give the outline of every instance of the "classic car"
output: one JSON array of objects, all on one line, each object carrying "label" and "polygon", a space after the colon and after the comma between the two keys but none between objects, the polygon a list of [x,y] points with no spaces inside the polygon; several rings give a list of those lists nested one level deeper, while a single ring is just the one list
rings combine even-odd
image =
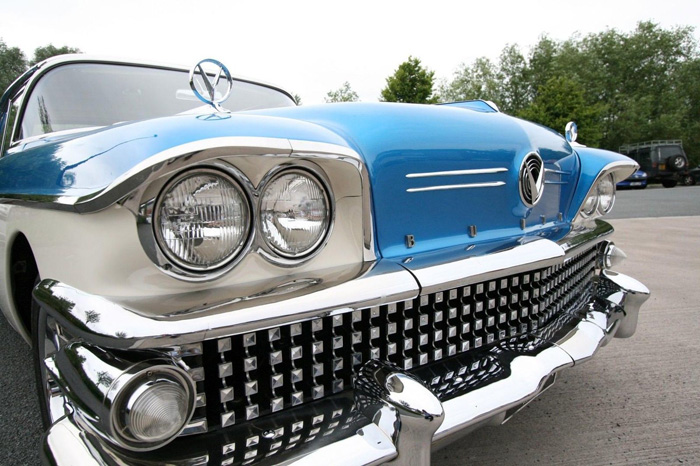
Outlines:
[{"label": "classic car", "polygon": [[617,188],[626,188],[643,189],[647,187],[648,181],[648,177],[647,173],[639,169],[627,178],[617,183]]},{"label": "classic car", "polygon": [[502,423],[552,384],[558,371],[588,360],[613,337],[629,337],[635,332],[639,309],[650,293],[642,283],[612,270],[625,254],[611,241],[612,227],[600,218],[613,208],[616,184],[636,171],[638,164],[621,154],[575,145],[575,125],[569,125],[565,137],[550,129],[505,115],[486,101],[442,105],[363,103],[296,106],[290,94],[274,86],[233,77],[224,65],[208,58],[192,68],[74,56],[54,57],[31,68],[7,89],[1,100],[0,195],[0,306],[7,320],[32,346],[41,412],[46,428],[41,453],[46,464],[338,464],[429,464],[432,451],[478,427]]}]

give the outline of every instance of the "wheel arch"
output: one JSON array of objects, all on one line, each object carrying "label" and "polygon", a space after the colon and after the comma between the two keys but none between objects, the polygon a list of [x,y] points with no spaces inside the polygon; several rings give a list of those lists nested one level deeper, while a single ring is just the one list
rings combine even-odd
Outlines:
[{"label": "wheel arch", "polygon": [[32,293],[38,273],[38,266],[32,248],[28,239],[23,233],[17,232],[12,239],[9,251],[8,272],[8,281],[10,293],[8,297],[13,308],[9,311],[14,314],[16,328],[26,341],[30,342],[31,326],[31,309],[33,297]]}]

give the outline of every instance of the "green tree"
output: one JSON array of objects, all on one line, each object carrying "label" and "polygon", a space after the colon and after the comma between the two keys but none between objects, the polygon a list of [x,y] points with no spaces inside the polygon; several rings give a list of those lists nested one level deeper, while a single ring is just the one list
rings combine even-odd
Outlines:
[{"label": "green tree", "polygon": [[25,71],[27,65],[25,56],[19,48],[15,47],[8,47],[2,39],[0,39],[0,93],[1,95],[17,77]]},{"label": "green tree", "polygon": [[381,100],[387,102],[422,103],[435,103],[436,99],[433,96],[434,72],[422,67],[420,59],[409,56],[408,60],[399,65],[392,76],[386,77],[386,86],[381,92]]},{"label": "green tree", "polygon": [[581,134],[580,142],[588,145],[599,146],[602,137],[601,118],[602,109],[597,105],[591,105],[586,101],[584,93],[580,85],[568,77],[551,77],[544,85],[538,87],[536,99],[525,109],[521,112],[521,116],[526,119],[549,127],[563,133],[566,124],[570,121],[576,121],[578,127]]},{"label": "green tree", "polygon": [[344,102],[357,102],[359,98],[356,92],[351,88],[350,83],[346,81],[340,88],[328,92],[325,98],[325,103]]},{"label": "green tree", "polygon": [[500,98],[496,101],[503,112],[517,115],[530,103],[530,84],[528,78],[528,63],[517,45],[506,45],[501,54],[499,60],[499,67],[497,75],[499,76]]},{"label": "green tree", "polygon": [[50,44],[48,45],[39,47],[35,49],[34,54],[34,58],[31,60],[30,65],[31,66],[51,57],[64,54],[82,53],[78,48],[63,46],[58,48]]},{"label": "green tree", "polygon": [[462,64],[454,74],[453,80],[448,83],[443,83],[439,86],[438,93],[438,100],[442,102],[447,102],[480,99],[493,101],[498,103],[501,99],[501,78],[497,68],[488,58],[480,57],[475,60],[472,65]]}]

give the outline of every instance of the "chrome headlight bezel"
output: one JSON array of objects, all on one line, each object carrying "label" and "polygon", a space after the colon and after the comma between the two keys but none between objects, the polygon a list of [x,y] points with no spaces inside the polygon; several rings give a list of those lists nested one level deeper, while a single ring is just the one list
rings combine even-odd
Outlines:
[{"label": "chrome headlight bezel", "polygon": [[[176,366],[164,365],[151,366],[145,365],[138,371],[126,374],[126,381],[115,394],[111,405],[109,422],[111,431],[121,446],[134,451],[150,451],[162,447],[179,436],[190,421],[194,412],[196,393],[196,387],[190,376]],[[132,433],[129,423],[130,411],[133,407],[132,402],[135,396],[140,396],[149,385],[164,383],[176,384],[182,389],[187,400],[186,413],[173,431],[163,438],[153,441],[145,441],[140,439]]]},{"label": "chrome headlight bezel", "polygon": [[[255,213],[251,200],[252,196],[248,180],[239,172],[228,165],[218,164],[209,165],[193,166],[174,175],[163,185],[152,205],[151,221],[152,225],[152,234],[159,250],[168,262],[163,269],[173,272],[177,275],[189,278],[210,279],[217,277],[234,267],[245,255],[245,251],[249,248],[255,233]],[[240,197],[241,205],[245,212],[245,230],[242,238],[233,250],[224,258],[211,265],[199,265],[190,263],[177,256],[167,245],[160,229],[160,223],[161,207],[166,194],[185,179],[196,176],[202,174],[220,177],[232,185]]]},{"label": "chrome headlight bezel", "polygon": [[[581,220],[592,220],[603,216],[611,212],[615,202],[616,194],[616,186],[614,173],[608,171],[602,173],[598,176],[588,192],[575,217],[574,222]],[[611,183],[611,191],[609,194],[611,198],[608,205],[604,205],[602,202],[601,190],[604,183]]]},{"label": "chrome headlight bezel", "polygon": [[[256,206],[255,221],[261,247],[260,251],[265,258],[279,265],[286,266],[296,265],[309,260],[317,255],[326,245],[334,224],[335,207],[333,194],[330,188],[330,184],[324,172],[314,164],[304,162],[290,164],[282,164],[272,169],[265,175],[258,188],[258,201]],[[266,191],[277,179],[290,174],[298,174],[308,178],[318,185],[324,197],[327,211],[325,228],[316,240],[307,248],[303,252],[296,254],[289,253],[277,247],[265,236],[262,215],[262,205]]]}]

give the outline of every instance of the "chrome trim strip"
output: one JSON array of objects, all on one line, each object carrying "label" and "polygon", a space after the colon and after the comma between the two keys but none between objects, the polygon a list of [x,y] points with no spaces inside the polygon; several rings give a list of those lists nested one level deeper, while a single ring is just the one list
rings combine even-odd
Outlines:
[{"label": "chrome trim strip", "polygon": [[561,175],[570,175],[573,173],[570,171],[564,171],[560,170],[552,169],[545,168],[545,172],[548,173],[556,174]]},{"label": "chrome trim strip", "polygon": [[514,241],[499,251],[484,256],[474,256],[462,247],[447,250],[447,254],[418,256],[403,266],[412,272],[421,286],[421,294],[428,294],[447,290],[472,283],[489,280],[507,274],[514,274],[540,267],[546,267],[563,262],[566,256],[577,254],[576,248],[583,245],[590,247],[602,241],[614,231],[611,225],[598,219],[591,227],[579,227],[557,242],[537,237],[527,237]]},{"label": "chrome trim strip", "polygon": [[[266,290],[246,290],[247,294],[242,296],[239,289],[228,289],[228,301],[212,302],[204,307],[185,309],[169,314],[156,310],[163,304],[156,300],[145,302],[137,300],[120,304],[103,297],[89,294],[54,280],[44,280],[35,289],[34,294],[39,303],[72,335],[104,348],[140,349],[155,348],[199,342],[210,339],[283,325],[373,306],[412,299],[418,296],[419,288],[412,275],[400,266],[387,260],[361,269],[348,279],[346,274],[336,283],[309,277],[307,286],[284,291],[285,284]],[[88,319],[93,310],[99,310],[100,320]],[[194,292],[192,300],[203,299],[200,292]]]},{"label": "chrome trim strip", "polygon": [[545,180],[544,184],[560,185],[564,185],[568,184],[568,182],[560,181],[551,181]]},{"label": "chrome trim strip", "polygon": [[498,167],[500,168],[482,169],[460,170],[435,172],[413,173],[407,174],[405,178],[424,178],[429,177],[452,176],[466,175],[489,174],[499,173],[508,171],[508,168]]},{"label": "chrome trim strip", "polygon": [[424,265],[415,260],[407,265],[420,284],[422,294],[430,294],[455,288],[477,281],[486,280],[497,275],[508,274],[515,274],[525,270],[553,265],[562,261],[565,254],[562,248],[555,242],[544,239],[539,239],[504,251],[493,253],[486,256],[479,256],[433,265]]},{"label": "chrome trim strip", "polygon": [[[99,466],[132,464],[133,460],[122,453],[112,449],[99,439],[85,432],[74,415],[69,415],[56,422],[43,436],[41,454],[43,463],[52,466]],[[368,465],[381,465],[397,457],[397,450],[392,440],[370,419],[353,434],[338,441],[332,441],[314,450],[304,449],[296,456],[284,461],[284,465],[306,466],[328,464],[331,457],[333,465],[345,466]],[[174,462],[168,461],[168,464],[180,466],[208,465],[210,459],[208,455],[184,458]]]},{"label": "chrome trim strip", "polygon": [[452,185],[434,186],[419,188],[410,188],[405,191],[409,193],[420,192],[432,191],[445,190],[462,189],[475,188],[482,188],[497,187],[505,185],[505,182],[500,181],[498,182],[478,183],[466,184]]}]

